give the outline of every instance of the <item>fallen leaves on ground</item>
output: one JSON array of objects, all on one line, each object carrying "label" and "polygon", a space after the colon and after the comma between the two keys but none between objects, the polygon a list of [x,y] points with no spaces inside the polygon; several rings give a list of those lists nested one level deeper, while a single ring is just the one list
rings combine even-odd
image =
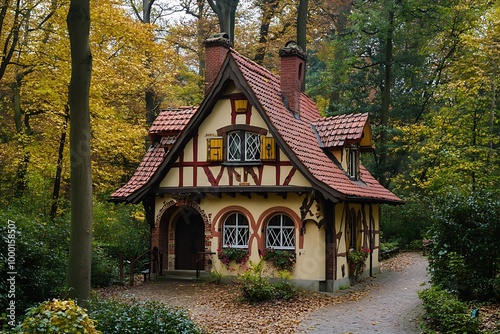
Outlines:
[{"label": "fallen leaves on ground", "polygon": [[309,313],[325,306],[359,300],[361,298],[365,297],[373,286],[369,284],[358,290],[348,291],[339,296],[311,291],[301,291],[295,299],[288,301],[277,301],[258,303],[254,304],[243,301],[241,297],[241,284],[188,283],[180,282],[148,282],[135,287],[126,287],[102,290],[100,294],[106,297],[115,297],[123,299],[130,298],[138,300],[154,300],[162,302],[169,306],[181,307],[187,310],[194,321],[208,333],[234,333],[238,332],[251,333],[293,333],[302,319]]},{"label": "fallen leaves on ground", "polygon": [[[141,300],[155,300],[170,306],[186,309],[195,323],[208,333],[258,333],[263,334],[278,333],[283,334],[294,333],[299,324],[309,313],[326,306],[354,301],[363,298],[380,285],[367,279],[361,284],[357,285],[353,288],[330,294],[308,291],[301,291],[297,297],[289,301],[276,301],[253,304],[242,301],[240,290],[241,286],[237,283],[221,285],[211,283],[169,282],[149,282],[133,287],[121,286],[101,289],[97,292],[103,297],[130,298]],[[381,262],[381,271],[402,271],[408,266],[413,265],[416,253],[399,253],[394,257]],[[482,329],[488,329],[494,332],[500,318],[500,304],[480,306],[480,317],[482,324]]]},{"label": "fallen leaves on ground", "polygon": [[396,271],[401,272],[408,266],[414,263],[415,258],[419,254],[411,252],[402,252],[404,253],[399,253],[395,256],[386,260],[380,262],[381,271]]}]

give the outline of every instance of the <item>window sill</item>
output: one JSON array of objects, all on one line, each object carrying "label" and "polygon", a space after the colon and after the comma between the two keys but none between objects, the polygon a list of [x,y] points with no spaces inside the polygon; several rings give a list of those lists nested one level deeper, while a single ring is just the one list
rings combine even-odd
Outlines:
[{"label": "window sill", "polygon": [[248,162],[244,161],[239,162],[235,161],[236,162],[223,162],[222,165],[226,166],[230,166],[234,167],[239,166],[258,166],[262,165],[262,162],[260,161],[252,161]]}]

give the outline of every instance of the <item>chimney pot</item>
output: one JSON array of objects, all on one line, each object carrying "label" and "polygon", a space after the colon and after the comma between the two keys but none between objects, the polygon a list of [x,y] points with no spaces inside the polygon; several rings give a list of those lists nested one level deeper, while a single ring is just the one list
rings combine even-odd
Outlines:
[{"label": "chimney pot", "polygon": [[231,43],[229,39],[229,35],[225,33],[212,34],[204,43],[205,49],[205,94],[207,94],[210,88],[213,84],[219,72],[229,50]]},{"label": "chimney pot", "polygon": [[296,118],[300,112],[300,99],[302,91],[302,88],[305,76],[305,70],[306,54],[298,44],[294,41],[290,41],[285,44],[285,47],[280,49],[279,54],[281,58],[280,79],[282,95],[288,104],[288,108],[295,114]]}]

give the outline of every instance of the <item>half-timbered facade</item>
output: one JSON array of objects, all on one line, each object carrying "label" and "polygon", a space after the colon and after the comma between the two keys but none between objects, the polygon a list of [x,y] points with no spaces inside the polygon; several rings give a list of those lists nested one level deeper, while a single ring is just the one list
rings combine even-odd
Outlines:
[{"label": "half-timbered facade", "polygon": [[[380,203],[400,204],[401,200],[379,184],[361,164],[359,157],[362,152],[372,150],[371,131],[367,113],[322,118],[313,101],[300,91],[304,79],[305,55],[295,43],[289,42],[281,51],[281,74],[276,75],[241,55],[231,48],[225,35],[215,35],[206,42],[206,95],[200,106],[163,110],[149,130],[151,145],[130,181],[113,194],[111,200],[116,202],[143,203],[151,230],[151,246],[156,247],[163,256],[163,268],[167,271],[196,269],[201,254],[213,254],[226,247],[247,249],[251,261],[258,261],[261,252],[269,248],[287,250],[296,254],[296,264],[292,274],[295,281],[304,288],[331,291],[349,283],[347,255],[350,249],[366,248],[372,250],[367,261],[366,274],[378,271],[379,223]],[[223,268],[216,255],[209,255],[201,265],[205,271]]]}]

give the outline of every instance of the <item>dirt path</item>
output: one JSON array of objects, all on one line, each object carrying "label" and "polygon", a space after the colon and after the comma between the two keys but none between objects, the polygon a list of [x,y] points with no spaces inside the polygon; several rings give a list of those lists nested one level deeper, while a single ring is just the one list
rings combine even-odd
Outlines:
[{"label": "dirt path", "polygon": [[322,333],[345,334],[366,334],[373,333],[396,334],[411,334],[420,333],[418,321],[421,310],[421,304],[416,292],[429,287],[427,272],[427,259],[414,253],[413,263],[400,271],[384,271],[378,275],[374,281],[376,286],[369,291],[368,295],[358,300],[338,305],[327,306],[311,313],[298,326],[296,333],[318,334]]},{"label": "dirt path", "polygon": [[295,299],[289,302],[278,301],[255,304],[246,303],[241,300],[241,288],[238,284],[220,285],[208,283],[184,282],[148,282],[135,287],[123,287],[118,290],[100,292],[105,296],[141,300],[157,300],[169,306],[180,307],[188,311],[192,319],[208,333],[219,334],[232,334],[236,333],[249,334],[290,334],[294,333],[365,334],[369,333],[400,334],[410,334],[419,333],[417,320],[419,300],[415,291],[429,287],[420,285],[427,281],[426,272],[426,259],[419,254],[405,253],[397,256],[393,259],[383,262],[383,272],[348,289],[331,294],[312,292],[303,292]]}]

